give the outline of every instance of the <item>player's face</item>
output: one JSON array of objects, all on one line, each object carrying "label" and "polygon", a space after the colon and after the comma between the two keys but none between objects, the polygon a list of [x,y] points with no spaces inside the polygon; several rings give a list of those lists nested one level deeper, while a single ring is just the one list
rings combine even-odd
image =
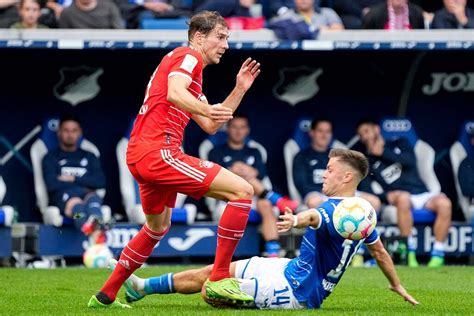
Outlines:
[{"label": "player's face", "polygon": [[79,140],[82,135],[82,130],[80,126],[77,122],[73,121],[64,121],[58,130],[58,139],[60,143],[63,147],[70,148],[74,148],[77,144]]},{"label": "player's face", "polygon": [[294,1],[296,9],[302,11],[306,11],[312,9],[314,5],[314,0],[296,0]]},{"label": "player's face", "polygon": [[27,25],[31,25],[36,24],[40,16],[40,7],[38,3],[34,1],[30,0],[26,0],[23,4],[19,11],[19,13],[21,17],[22,22],[26,24]]},{"label": "player's face", "polygon": [[218,24],[203,40],[202,46],[203,46],[204,57],[206,64],[218,64],[222,56],[229,47],[228,44],[228,40],[229,36],[227,28]]},{"label": "player's face", "polygon": [[316,127],[311,132],[311,136],[315,144],[318,148],[325,148],[327,149],[332,138],[332,127],[330,122],[323,121],[318,123]]},{"label": "player's face", "polygon": [[342,186],[344,183],[343,181],[346,175],[347,167],[343,163],[339,162],[338,158],[330,158],[325,171],[323,174],[323,180],[322,193],[330,197],[333,196],[337,196],[340,191]]},{"label": "player's face", "polygon": [[360,138],[361,142],[365,145],[373,143],[379,136],[380,132],[377,126],[372,124],[363,124],[358,128],[357,132]]},{"label": "player's face", "polygon": [[250,130],[247,119],[243,118],[233,118],[229,123],[227,130],[229,141],[235,144],[241,144],[245,142],[245,138],[249,135]]}]

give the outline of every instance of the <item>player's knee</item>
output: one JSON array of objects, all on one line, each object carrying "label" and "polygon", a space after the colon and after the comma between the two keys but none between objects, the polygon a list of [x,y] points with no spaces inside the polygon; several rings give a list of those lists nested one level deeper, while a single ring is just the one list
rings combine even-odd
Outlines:
[{"label": "player's knee", "polygon": [[148,228],[157,233],[166,232],[170,229],[171,225],[171,221],[170,220],[160,221],[148,220],[147,218],[147,224]]},{"label": "player's knee", "polygon": [[452,209],[452,204],[450,200],[450,199],[445,196],[437,196],[435,202],[436,210],[438,214],[438,216],[447,217],[445,218],[451,217]]},{"label": "player's knee", "polygon": [[396,200],[397,207],[410,208],[411,204],[411,194],[407,192],[401,192],[398,196]]},{"label": "player's knee", "polygon": [[443,195],[439,197],[438,201],[439,207],[440,209],[449,210],[449,212],[450,212],[452,208],[452,204],[449,198]]},{"label": "player's knee", "polygon": [[234,195],[235,195],[235,199],[244,199],[248,200],[252,199],[252,198],[254,194],[254,190],[252,186],[247,182],[242,181],[242,182],[236,189]]}]

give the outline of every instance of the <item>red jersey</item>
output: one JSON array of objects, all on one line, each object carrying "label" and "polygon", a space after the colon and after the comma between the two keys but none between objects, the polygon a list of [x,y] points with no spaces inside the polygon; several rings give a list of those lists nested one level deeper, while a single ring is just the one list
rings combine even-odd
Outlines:
[{"label": "red jersey", "polygon": [[127,163],[132,164],[138,162],[148,153],[155,150],[177,148],[181,146],[183,139],[184,130],[190,119],[192,114],[180,108],[167,100],[168,88],[168,78],[175,75],[180,75],[188,78],[191,82],[188,91],[199,100],[205,98],[202,92],[202,79],[203,61],[201,55],[195,50],[189,47],[179,47],[164,56],[151,78],[148,85],[144,101],[135,122],[131,135],[127,151]]}]

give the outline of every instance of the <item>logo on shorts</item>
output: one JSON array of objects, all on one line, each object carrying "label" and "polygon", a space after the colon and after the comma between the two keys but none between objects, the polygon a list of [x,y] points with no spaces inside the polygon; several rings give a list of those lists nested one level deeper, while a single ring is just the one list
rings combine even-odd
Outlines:
[{"label": "logo on shorts", "polygon": [[200,162],[200,166],[204,168],[208,168],[209,169],[213,167],[214,165],[214,163],[210,161],[205,160],[201,160]]}]

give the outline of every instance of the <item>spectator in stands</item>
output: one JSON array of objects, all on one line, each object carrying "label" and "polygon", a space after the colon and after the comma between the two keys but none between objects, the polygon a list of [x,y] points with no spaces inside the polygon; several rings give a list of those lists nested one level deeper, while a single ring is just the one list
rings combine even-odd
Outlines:
[{"label": "spectator in stands", "polygon": [[59,20],[60,17],[64,9],[64,8],[68,7],[72,4],[74,0],[47,0],[46,3],[46,7],[54,12],[54,14],[57,20]]},{"label": "spectator in stands", "polygon": [[21,0],[19,4],[18,12],[20,17],[20,21],[14,24],[9,28],[20,29],[28,29],[47,28],[47,26],[38,23],[39,18],[41,14],[39,0]]},{"label": "spectator in stands", "polygon": [[[323,178],[323,174],[326,170],[326,166],[329,160],[330,144],[333,138],[331,121],[324,118],[312,120],[311,127],[309,134],[311,141],[310,147],[302,150],[295,156],[293,164],[293,177],[297,190],[303,198],[306,205],[310,208],[317,208],[320,204],[329,198],[322,193]],[[357,192],[358,195],[368,200],[377,212],[382,204],[377,196],[363,192]]]},{"label": "spectator in stands", "polygon": [[265,188],[266,169],[261,155],[258,149],[250,147],[246,145],[246,140],[250,132],[249,121],[246,115],[236,113],[228,123],[227,130],[228,138],[227,143],[212,149],[209,155],[209,160],[217,163],[235,173],[245,179],[253,186],[256,198],[258,198],[256,208],[262,217],[262,230],[263,236],[266,242],[265,248],[268,256],[278,256],[280,248],[278,241],[278,234],[276,224],[277,218],[273,212],[273,205],[276,205],[283,214],[286,207],[290,207],[293,211],[297,208],[297,203],[275,192]]},{"label": "spectator in stands", "polygon": [[417,29],[422,29],[425,27],[424,22],[423,10],[418,6],[407,1],[409,0],[388,0],[386,2],[375,5],[369,8],[369,12],[363,17],[363,28],[368,29],[404,30]]},{"label": "spectator in stands", "polygon": [[216,11],[220,13],[224,17],[251,17],[250,8],[255,4],[255,0],[206,0],[204,1],[196,1],[201,3],[196,7],[194,12],[196,13],[207,10],[210,11]]},{"label": "spectator in stands", "polygon": [[381,134],[380,126],[372,120],[362,120],[357,126],[357,132],[362,142],[366,147],[370,164],[370,168],[376,181],[380,183],[386,194],[383,199],[397,208],[398,225],[401,237],[406,239],[401,242],[408,250],[408,265],[412,267],[418,266],[415,253],[415,246],[411,234],[413,223],[412,208],[417,209],[426,208],[436,213],[436,219],[434,225],[434,231],[435,241],[428,267],[439,267],[444,265],[444,243],[447,237],[449,228],[451,224],[452,205],[448,197],[442,193],[434,192],[429,192],[419,176],[414,150],[407,139],[401,138],[391,141],[385,140]]},{"label": "spectator in stands", "polygon": [[63,116],[60,121],[57,134],[59,144],[58,148],[50,151],[43,159],[42,164],[43,174],[49,197],[50,204],[58,207],[63,215],[73,219],[74,225],[86,235],[91,237],[96,243],[105,242],[105,234],[101,231],[102,215],[101,209],[102,199],[96,194],[96,190],[105,187],[105,177],[97,157],[93,154],[77,147],[82,136],[82,129],[79,120],[73,116]]},{"label": "spectator in stands", "polygon": [[185,8],[182,0],[115,0],[126,22],[127,28],[132,29],[138,28],[141,20],[144,19],[177,18],[190,16],[191,12],[189,8]]},{"label": "spectator in stands", "polygon": [[[465,158],[461,163],[459,167],[458,174],[459,182],[461,189],[462,194],[470,198],[471,200],[471,204],[474,204],[474,155],[470,155]],[[471,137],[470,141],[473,151],[474,149],[474,131],[471,131]]]},{"label": "spectator in stands", "polygon": [[444,0],[444,8],[436,12],[432,22],[432,29],[474,29],[474,10],[467,7],[467,0]]},{"label": "spectator in stands", "polygon": [[368,13],[370,7],[381,2],[385,2],[387,0],[322,0],[321,5],[334,9],[341,19],[345,28],[348,29],[361,29],[363,24],[362,21],[364,15]]},{"label": "spectator in stands", "polygon": [[119,10],[113,1],[95,0],[75,0],[73,4],[65,8],[62,12],[59,19],[59,28],[92,29],[118,29],[123,28],[123,22]]},{"label": "spectator in stands", "polygon": [[286,10],[283,14],[271,20],[269,26],[274,31],[278,38],[282,39],[293,40],[312,39],[316,38],[319,30],[343,30],[344,27],[340,18],[334,10],[327,8],[314,8],[315,3],[314,0],[294,0],[295,8]]},{"label": "spectator in stands", "polygon": [[0,3],[0,28],[8,28],[13,24],[18,21],[19,16],[17,10],[16,5],[18,2],[18,0],[1,0]]},{"label": "spectator in stands", "polygon": [[[272,0],[274,1],[269,1],[270,12],[271,16],[278,16],[282,15],[288,11],[290,9],[294,9],[295,7],[295,1],[293,0]],[[320,0],[316,0],[314,3],[314,9],[318,11],[319,7]]]}]

